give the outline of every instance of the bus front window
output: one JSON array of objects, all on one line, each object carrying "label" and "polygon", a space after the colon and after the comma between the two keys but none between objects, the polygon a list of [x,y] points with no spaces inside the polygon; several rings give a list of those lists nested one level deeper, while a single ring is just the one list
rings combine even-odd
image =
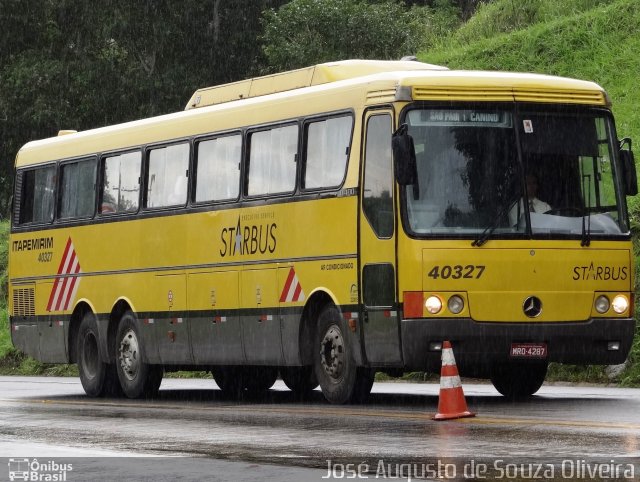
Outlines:
[{"label": "bus front window", "polygon": [[534,235],[616,235],[628,230],[621,208],[620,195],[616,187],[615,178],[614,146],[611,135],[612,127],[607,117],[591,113],[573,114],[532,112],[522,114],[519,124],[523,161],[527,179],[535,179],[538,185],[535,197],[548,206],[547,210],[534,210],[531,214],[531,228]]},{"label": "bus front window", "polygon": [[405,194],[407,217],[410,230],[416,234],[446,234],[477,235],[491,226],[495,234],[524,232],[524,226],[509,221],[509,210],[522,196],[521,177],[516,148],[512,113],[505,111],[446,109],[415,109],[408,112],[406,120],[415,145],[418,176],[418,186],[408,186]]},{"label": "bus front window", "polygon": [[[581,237],[618,235],[628,231],[616,180],[616,166],[614,156],[613,129],[609,118],[593,110],[571,113],[541,110],[516,114],[507,110],[469,109],[425,109],[409,109],[405,120],[415,144],[418,179],[417,185],[407,186],[403,198],[408,230],[415,235],[476,237],[488,232],[494,238],[528,235],[548,237]],[[520,143],[520,163],[517,142]]]}]

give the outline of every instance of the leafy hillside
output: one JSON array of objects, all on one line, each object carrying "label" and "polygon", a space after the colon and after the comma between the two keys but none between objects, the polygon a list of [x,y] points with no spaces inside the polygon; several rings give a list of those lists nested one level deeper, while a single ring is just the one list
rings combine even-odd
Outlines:
[{"label": "leafy hillside", "polygon": [[[517,8],[529,8],[529,22],[519,21],[525,27],[519,30],[512,30],[512,26],[518,23],[513,16],[504,13],[513,2],[509,0],[500,0],[479,11],[469,22],[453,33],[446,46],[419,54],[420,60],[456,68],[537,72],[592,80],[603,86],[611,98],[619,136],[630,136],[640,146],[640,90],[637,85],[640,68],[640,15],[637,0],[590,0],[563,2],[544,0],[516,2]],[[634,211],[640,209],[640,199],[630,201]],[[585,11],[574,6],[597,5]],[[490,31],[505,33],[488,37]],[[636,148],[636,157],[640,159],[640,150]]]},{"label": "leafy hillside", "polygon": [[472,18],[458,29],[453,36],[453,40],[461,45],[484,38],[490,38],[502,33],[506,33],[524,29],[535,24],[553,21],[561,17],[572,16],[592,9],[596,7],[616,2],[620,0],[564,0],[560,2],[556,0],[521,0],[517,2],[510,0],[497,0],[492,2],[480,4],[478,10]]}]

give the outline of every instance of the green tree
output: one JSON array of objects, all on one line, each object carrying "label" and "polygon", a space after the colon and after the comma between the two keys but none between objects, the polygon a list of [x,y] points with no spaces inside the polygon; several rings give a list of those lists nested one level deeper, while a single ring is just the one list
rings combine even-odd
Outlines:
[{"label": "green tree", "polygon": [[349,58],[378,59],[397,59],[405,55],[414,54],[419,48],[425,21],[428,21],[426,10],[416,7],[409,9],[402,3],[391,0],[369,2],[362,0],[293,0],[278,9],[266,10],[264,16],[265,31],[263,36],[264,52],[271,71],[287,70],[323,62]]},{"label": "green tree", "polygon": [[8,215],[13,173],[13,161],[18,150],[26,141],[55,135],[59,129],[83,130],[183,109],[194,89],[250,77],[260,72],[264,58],[256,39],[262,30],[261,20],[262,10],[281,6],[285,0],[116,0],[93,2],[82,0],[0,0],[0,150],[0,216]]}]

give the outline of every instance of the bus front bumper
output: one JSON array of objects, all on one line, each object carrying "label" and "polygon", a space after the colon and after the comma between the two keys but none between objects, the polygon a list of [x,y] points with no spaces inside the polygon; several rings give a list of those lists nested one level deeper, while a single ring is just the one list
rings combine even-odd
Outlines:
[{"label": "bus front bumper", "polygon": [[[631,348],[635,329],[635,320],[631,318],[620,319],[596,318],[583,322],[533,323],[479,323],[467,318],[450,319],[406,319],[401,322],[402,345],[405,369],[439,372],[441,352],[435,348],[442,341],[451,341],[460,374],[468,376],[486,377],[491,364],[515,361],[511,356],[512,345],[530,343],[546,346],[547,353],[543,361],[576,364],[619,364],[624,362]],[[523,358],[519,361],[539,362],[543,360]],[[612,349],[618,343],[618,349]]]}]

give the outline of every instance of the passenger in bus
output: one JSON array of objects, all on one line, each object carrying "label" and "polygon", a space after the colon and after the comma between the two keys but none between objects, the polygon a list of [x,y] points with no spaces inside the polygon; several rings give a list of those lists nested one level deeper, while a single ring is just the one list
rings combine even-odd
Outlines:
[{"label": "passenger in bus", "polygon": [[[533,213],[546,213],[552,209],[549,204],[537,198],[538,190],[538,178],[533,174],[530,173],[526,175],[525,182],[529,204],[529,211]],[[513,226],[517,225],[521,215],[524,213],[524,200],[522,197],[511,209],[509,215],[510,224]]]}]

